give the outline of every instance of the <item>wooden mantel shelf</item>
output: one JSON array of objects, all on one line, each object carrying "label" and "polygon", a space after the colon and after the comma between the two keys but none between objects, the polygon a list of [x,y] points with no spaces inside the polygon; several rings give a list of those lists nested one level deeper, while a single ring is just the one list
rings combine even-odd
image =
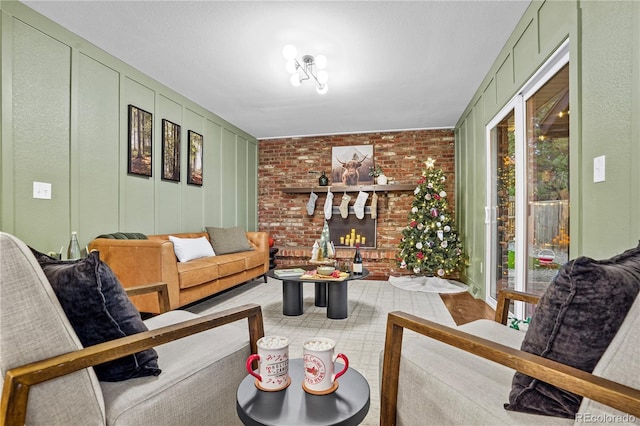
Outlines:
[{"label": "wooden mantel shelf", "polygon": [[284,193],[309,193],[312,191],[318,193],[326,193],[329,187],[333,193],[348,192],[371,191],[381,192],[412,191],[416,188],[416,184],[392,184],[388,185],[366,185],[346,186],[340,185],[305,187],[285,187],[279,189]]}]

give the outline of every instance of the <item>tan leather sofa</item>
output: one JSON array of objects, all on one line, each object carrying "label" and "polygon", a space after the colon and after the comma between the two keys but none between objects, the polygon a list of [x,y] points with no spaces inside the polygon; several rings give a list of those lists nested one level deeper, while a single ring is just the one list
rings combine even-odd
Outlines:
[{"label": "tan leather sofa", "polygon": [[[169,235],[181,238],[209,238],[208,232],[149,235],[146,240],[130,239],[125,240],[101,238],[94,239],[89,245],[89,250],[99,250],[100,259],[107,263],[115,273],[125,288],[150,283],[165,282],[168,286],[170,309],[175,309],[261,276],[265,277],[269,267],[269,249],[268,234],[264,232],[245,232],[253,250],[196,259],[185,262],[179,262],[175,255],[173,243],[169,240]],[[153,295],[130,296],[134,304],[141,312],[158,313],[162,311],[159,305],[158,298]]]}]

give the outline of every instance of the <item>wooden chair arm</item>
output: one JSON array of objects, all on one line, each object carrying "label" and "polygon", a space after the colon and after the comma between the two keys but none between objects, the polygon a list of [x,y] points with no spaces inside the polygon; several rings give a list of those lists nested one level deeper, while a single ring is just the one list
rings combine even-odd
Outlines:
[{"label": "wooden chair arm", "polygon": [[160,313],[168,312],[170,309],[168,286],[168,283],[161,282],[155,283],[142,285],[131,287],[124,288],[128,296],[133,296],[156,292],[158,293],[158,301],[160,309]]},{"label": "wooden chair arm", "polygon": [[257,340],[264,336],[263,316],[260,305],[255,304],[247,304],[183,322],[121,338],[11,369],[6,372],[0,407],[0,425],[12,426],[25,424],[29,391],[31,386],[86,368],[93,366],[160,345],[207,330],[247,318],[251,353],[257,353]]},{"label": "wooden chair arm", "polygon": [[380,424],[384,426],[396,425],[396,416],[399,374],[403,332],[405,328],[500,364],[573,393],[589,398],[640,418],[640,390],[629,387],[566,365],[503,345],[403,312],[391,312],[388,316],[384,351],[381,396]]},{"label": "wooden chair arm", "polygon": [[504,289],[499,292],[496,310],[495,321],[505,325],[507,324],[510,304],[511,301],[521,301],[532,304],[537,305],[541,296],[536,294],[512,290]]}]

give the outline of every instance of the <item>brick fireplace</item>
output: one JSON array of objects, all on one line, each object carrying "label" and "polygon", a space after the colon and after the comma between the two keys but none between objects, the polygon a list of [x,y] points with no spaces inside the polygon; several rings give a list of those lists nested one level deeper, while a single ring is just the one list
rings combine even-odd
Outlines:
[{"label": "brick fireplace", "polygon": [[[375,164],[380,166],[387,177],[398,184],[416,184],[424,168],[424,161],[429,157],[436,159],[436,167],[442,168],[447,178],[447,192],[450,196],[450,207],[454,210],[454,135],[452,130],[421,130],[417,131],[375,133],[259,140],[258,191],[258,229],[269,233],[278,249],[276,260],[279,266],[302,264],[310,259],[312,245],[320,236],[324,222],[324,204],[327,196],[325,191],[317,190],[318,197],[313,215],[309,215],[306,208],[311,192],[293,193],[282,192],[282,188],[317,188],[320,172],[331,170],[332,146],[373,145]],[[396,253],[402,230],[407,224],[407,216],[414,198],[412,188],[399,191],[377,192],[378,200],[375,247],[362,250],[364,266],[370,270],[372,278],[384,279],[394,273],[402,273],[396,264]],[[336,257],[342,261],[353,258],[354,249],[336,247]],[[334,194],[333,207],[339,207],[343,193],[338,186],[330,186]],[[353,198],[348,206],[353,207],[358,192],[348,194]],[[370,195],[365,206],[370,206],[372,192],[368,191]]]}]

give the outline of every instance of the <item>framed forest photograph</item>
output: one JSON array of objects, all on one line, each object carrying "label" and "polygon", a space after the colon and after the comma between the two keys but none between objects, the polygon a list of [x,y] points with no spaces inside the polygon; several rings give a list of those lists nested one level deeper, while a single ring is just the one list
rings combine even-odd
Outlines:
[{"label": "framed forest photograph", "polygon": [[203,181],[203,136],[193,131],[189,130],[188,135],[189,144],[188,149],[188,169],[187,184],[201,186]]},{"label": "framed forest photograph", "polygon": [[164,180],[175,181],[180,182],[180,156],[181,134],[181,127],[178,125],[168,120],[164,119],[162,121],[162,173],[161,178]]},{"label": "framed forest photograph", "polygon": [[128,173],[131,174],[152,177],[152,114],[133,105],[129,105],[128,138]]}]

